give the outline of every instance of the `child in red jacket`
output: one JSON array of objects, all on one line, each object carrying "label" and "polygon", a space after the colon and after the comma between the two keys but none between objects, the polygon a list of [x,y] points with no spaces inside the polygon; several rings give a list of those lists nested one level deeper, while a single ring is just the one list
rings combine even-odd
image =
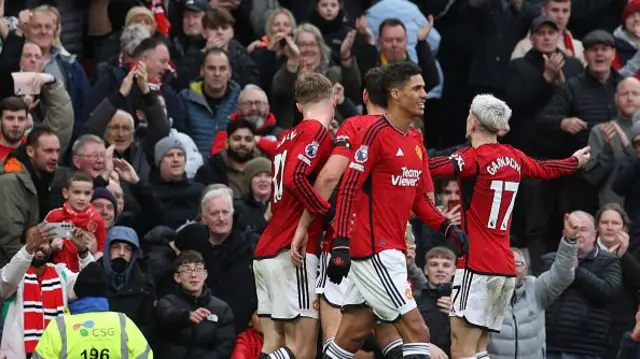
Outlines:
[{"label": "child in red jacket", "polygon": [[259,320],[255,312],[251,319],[249,328],[245,331],[239,334],[236,339],[236,344],[233,352],[231,356],[232,359],[258,359],[262,349],[263,342],[263,338]]},{"label": "child in red jacket", "polygon": [[[47,214],[44,221],[48,223],[59,223],[63,222],[72,223],[75,228],[81,229],[91,233],[95,236],[97,244],[97,253],[102,253],[106,237],[106,228],[103,220],[91,204],[91,200],[93,193],[93,179],[88,175],[81,172],[77,172],[69,176],[62,193],[65,200],[63,207],[52,210]],[[69,238],[57,238],[51,243],[52,251],[52,259],[53,263],[65,263],[70,270],[75,272],[79,272],[78,252],[76,247]]]}]

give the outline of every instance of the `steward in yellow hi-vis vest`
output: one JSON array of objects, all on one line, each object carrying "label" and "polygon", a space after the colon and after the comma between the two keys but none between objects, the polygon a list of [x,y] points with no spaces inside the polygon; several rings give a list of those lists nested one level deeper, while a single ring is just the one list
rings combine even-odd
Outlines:
[{"label": "steward in yellow hi-vis vest", "polygon": [[74,286],[74,291],[79,299],[69,304],[70,315],[59,316],[48,324],[37,345],[31,359],[153,359],[153,353],[145,338],[137,326],[125,314],[108,311],[108,301],[106,297],[107,287],[106,277],[101,267],[97,263],[92,263],[80,272]]}]

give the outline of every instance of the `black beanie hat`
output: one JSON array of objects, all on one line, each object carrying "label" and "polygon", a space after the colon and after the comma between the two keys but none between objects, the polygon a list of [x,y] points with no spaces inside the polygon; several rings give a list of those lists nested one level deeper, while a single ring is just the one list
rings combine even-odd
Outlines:
[{"label": "black beanie hat", "polygon": [[78,299],[89,297],[107,297],[108,283],[105,272],[96,262],[92,262],[79,272],[74,287],[74,291]]}]

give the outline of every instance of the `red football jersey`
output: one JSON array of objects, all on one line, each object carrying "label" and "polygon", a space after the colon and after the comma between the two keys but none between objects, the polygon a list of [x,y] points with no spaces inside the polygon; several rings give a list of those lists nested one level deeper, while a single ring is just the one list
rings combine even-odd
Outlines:
[{"label": "red football jersey", "polygon": [[428,175],[428,167],[424,145],[414,137],[395,128],[388,120],[386,116],[381,116],[365,129],[358,134],[352,159],[339,186],[336,215],[334,223],[335,237],[346,237],[351,238],[350,252],[353,259],[363,259],[387,249],[395,249],[406,251],[404,236],[407,222],[412,210],[426,223],[438,230],[445,218],[428,199],[424,189],[423,176]]},{"label": "red football jersey", "polygon": [[[83,212],[78,212],[73,210],[66,201],[62,207],[51,210],[46,216],[44,221],[48,223],[56,223],[67,222],[72,223],[75,227],[80,228],[92,233],[96,238],[98,252],[103,252],[106,239],[106,228],[102,217],[97,213],[92,204]],[[52,252],[52,263],[65,263],[70,270],[76,273],[80,271],[79,265],[78,252],[76,246],[69,238],[65,238],[64,241],[63,249],[57,252]]]},{"label": "red football jersey", "polygon": [[[327,128],[315,120],[305,120],[283,135],[274,156],[272,165],[273,183],[271,206],[272,217],[258,243],[255,253],[255,258],[265,258],[277,256],[283,249],[290,247],[296,228],[304,210],[308,210],[311,214],[321,217],[328,211],[330,204],[317,193],[310,182],[309,178],[318,174],[323,165],[331,154],[332,146],[331,136]],[[308,253],[315,253],[320,235],[317,224],[312,223],[309,230]],[[315,221],[322,221],[318,217]]]},{"label": "red football jersey", "polygon": [[[353,142],[357,140],[359,133],[370,126],[373,122],[381,117],[380,115],[359,115],[348,118],[344,121],[336,136],[335,146],[331,155],[339,155],[351,159],[353,155]],[[331,241],[334,235],[334,231],[332,225],[327,230],[322,245],[323,252],[329,252]],[[423,178],[423,183],[426,192],[433,192],[434,188],[431,176],[427,173]],[[409,132],[409,137],[414,138],[422,144],[422,136],[419,130],[411,128]],[[428,161],[426,154],[423,161]]]},{"label": "red football jersey", "polygon": [[495,275],[512,276],[516,275],[514,259],[510,246],[510,235],[511,217],[518,188],[522,178],[527,177],[550,179],[573,173],[578,169],[578,160],[573,157],[562,160],[536,161],[511,146],[494,143],[483,145],[477,148],[466,147],[447,157],[438,157],[430,159],[430,168],[433,176],[442,177],[457,176],[461,192],[463,229],[470,238],[469,251],[466,257],[458,260],[458,268],[465,268],[478,273]]}]

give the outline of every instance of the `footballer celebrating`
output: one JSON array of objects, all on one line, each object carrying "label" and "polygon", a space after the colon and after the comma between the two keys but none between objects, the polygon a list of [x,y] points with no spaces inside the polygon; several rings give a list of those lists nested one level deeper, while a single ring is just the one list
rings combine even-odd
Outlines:
[{"label": "footballer celebrating", "polygon": [[354,143],[354,152],[339,186],[334,238],[331,244],[331,258],[327,270],[328,279],[338,284],[349,274],[349,282],[343,302],[343,315],[335,340],[325,348],[324,358],[341,359],[353,358],[364,338],[374,326],[374,315],[383,321],[393,323],[403,339],[403,358],[426,359],[429,355],[429,332],[417,308],[407,279],[405,229],[412,210],[421,220],[440,231],[464,250],[466,246],[466,235],[443,216],[428,198],[424,188],[423,176],[428,175],[425,147],[409,133],[412,119],[423,115],[426,97],[425,84],[419,67],[412,63],[399,63],[388,66],[384,71],[382,81],[388,107],[386,115],[381,116],[359,133]]},{"label": "footballer celebrating", "polygon": [[[318,194],[308,179],[316,175],[331,153],[332,141],[328,128],[334,116],[334,96],[331,82],[322,75],[314,73],[302,76],[296,81],[295,88],[296,105],[303,115],[303,121],[295,127],[282,135],[273,159],[273,197],[270,204],[272,216],[256,247],[253,266],[258,300],[258,313],[264,334],[264,340],[261,358],[294,359],[311,359],[316,357],[316,344],[318,311],[315,307],[315,287],[318,259],[313,250],[308,250],[301,266],[296,266],[291,262],[289,249],[300,217],[305,209],[320,218],[327,213],[330,204]],[[315,248],[322,229],[322,223],[319,219],[319,226],[312,224],[313,233],[309,230],[309,247]]]},{"label": "footballer celebrating", "polygon": [[430,158],[430,168],[433,176],[457,176],[461,191],[463,228],[467,231],[470,240],[468,254],[459,260],[453,283],[452,302],[450,314],[452,347],[451,352],[454,359],[471,359],[487,357],[486,350],[489,331],[500,331],[506,308],[512,297],[516,281],[516,270],[513,253],[510,248],[510,235],[511,217],[520,181],[526,177],[550,179],[574,173],[589,160],[589,147],[584,148],[575,152],[572,157],[562,160],[535,161],[513,147],[497,143],[498,134],[509,130],[508,122],[511,116],[511,109],[502,101],[491,95],[478,95],[473,99],[467,121],[466,136],[471,143],[470,147],[462,148],[449,157]]}]

